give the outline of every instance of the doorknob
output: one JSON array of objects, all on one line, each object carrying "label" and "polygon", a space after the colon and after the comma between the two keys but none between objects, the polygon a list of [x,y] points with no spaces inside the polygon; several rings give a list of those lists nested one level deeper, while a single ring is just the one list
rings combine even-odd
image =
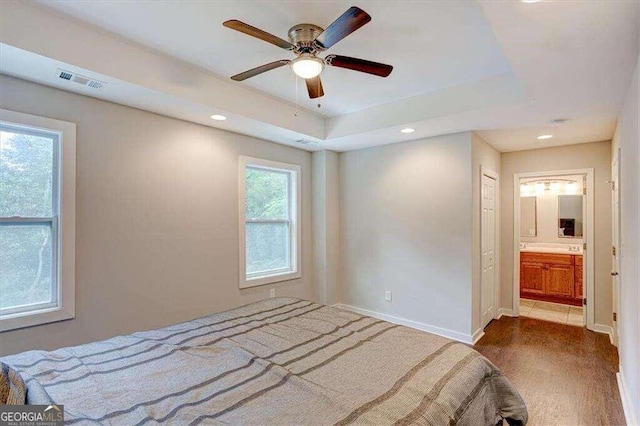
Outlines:
[{"label": "doorknob", "polygon": [[618,272],[614,271],[612,271],[611,274],[611,276],[618,276],[619,274]]}]

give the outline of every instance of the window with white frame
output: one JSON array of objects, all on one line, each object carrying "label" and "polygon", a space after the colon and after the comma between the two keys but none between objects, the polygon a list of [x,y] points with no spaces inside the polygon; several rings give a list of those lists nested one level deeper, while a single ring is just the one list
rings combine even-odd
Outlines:
[{"label": "window with white frame", "polygon": [[246,157],[240,157],[240,288],[251,287],[300,277],[300,166]]},{"label": "window with white frame", "polygon": [[75,124],[0,109],[0,331],[8,330],[67,319],[74,318],[75,203]]}]

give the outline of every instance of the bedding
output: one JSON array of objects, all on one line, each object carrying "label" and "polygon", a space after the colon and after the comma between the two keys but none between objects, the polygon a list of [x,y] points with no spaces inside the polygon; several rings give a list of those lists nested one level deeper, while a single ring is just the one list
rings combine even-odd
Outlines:
[{"label": "bedding", "polygon": [[150,424],[339,425],[362,424],[497,425],[503,418],[511,425],[524,425],[528,419],[524,401],[505,376],[492,363],[468,346],[437,336],[340,309],[294,298],[274,298],[171,326],[50,352],[31,351],[2,358],[2,362],[19,372],[27,386],[26,401],[31,404],[64,404],[65,424]]}]

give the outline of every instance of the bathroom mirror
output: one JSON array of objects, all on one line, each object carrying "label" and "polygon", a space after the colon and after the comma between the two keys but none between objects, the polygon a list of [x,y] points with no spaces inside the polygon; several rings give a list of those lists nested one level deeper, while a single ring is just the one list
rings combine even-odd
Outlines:
[{"label": "bathroom mirror", "polygon": [[537,236],[537,197],[533,196],[527,196],[525,197],[521,197],[521,207],[520,234],[521,237],[533,237]]},{"label": "bathroom mirror", "polygon": [[581,238],[583,235],[583,195],[558,195],[558,236],[561,238]]}]

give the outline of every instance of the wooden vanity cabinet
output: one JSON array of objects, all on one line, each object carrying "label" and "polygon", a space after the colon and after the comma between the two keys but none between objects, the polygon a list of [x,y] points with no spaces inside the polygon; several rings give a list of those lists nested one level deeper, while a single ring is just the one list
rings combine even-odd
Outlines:
[{"label": "wooden vanity cabinet", "polygon": [[563,254],[521,252],[520,257],[520,296],[528,299],[541,300],[576,305],[582,305],[582,256]]},{"label": "wooden vanity cabinet", "polygon": [[584,297],[583,294],[583,256],[574,256],[575,266],[574,270],[575,290],[575,297],[580,300]]}]

